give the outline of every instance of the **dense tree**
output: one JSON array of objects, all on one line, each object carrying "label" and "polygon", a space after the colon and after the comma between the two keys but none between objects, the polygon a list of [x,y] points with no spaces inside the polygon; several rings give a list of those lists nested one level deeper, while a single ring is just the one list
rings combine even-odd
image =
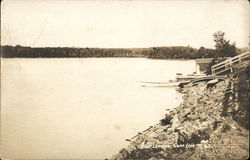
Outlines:
[{"label": "dense tree", "polygon": [[219,56],[225,57],[231,56],[229,57],[231,57],[236,55],[237,53],[235,43],[230,44],[230,40],[226,40],[225,37],[225,33],[221,31],[218,31],[213,34],[214,40],[216,44],[215,45],[217,52],[221,55]]}]

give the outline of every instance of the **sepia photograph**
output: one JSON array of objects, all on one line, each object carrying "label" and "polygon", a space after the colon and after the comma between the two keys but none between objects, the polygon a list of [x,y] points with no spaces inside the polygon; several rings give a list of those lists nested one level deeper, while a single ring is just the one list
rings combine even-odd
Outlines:
[{"label": "sepia photograph", "polygon": [[248,0],[60,0],[1,0],[1,55],[0,64],[1,68],[0,147],[0,160],[247,160],[249,155],[250,59],[250,6]]}]

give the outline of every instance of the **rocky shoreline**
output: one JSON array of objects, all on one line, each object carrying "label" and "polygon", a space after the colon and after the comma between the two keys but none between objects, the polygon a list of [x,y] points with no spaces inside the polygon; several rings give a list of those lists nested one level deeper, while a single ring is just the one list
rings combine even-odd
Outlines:
[{"label": "rocky shoreline", "polygon": [[212,85],[207,84],[207,82],[202,82],[195,86],[187,86],[178,90],[183,93],[183,102],[176,108],[166,113],[165,119],[160,120],[160,124],[157,124],[145,132],[139,135],[136,139],[132,141],[127,148],[121,149],[119,153],[115,155],[110,159],[115,160],[158,160],[175,159],[182,160],[186,159],[190,160],[207,159],[229,159],[247,159],[249,147],[248,143],[249,111],[248,113],[249,101],[248,99],[249,95],[249,61],[243,65],[234,68],[235,72],[227,76],[225,80]]}]

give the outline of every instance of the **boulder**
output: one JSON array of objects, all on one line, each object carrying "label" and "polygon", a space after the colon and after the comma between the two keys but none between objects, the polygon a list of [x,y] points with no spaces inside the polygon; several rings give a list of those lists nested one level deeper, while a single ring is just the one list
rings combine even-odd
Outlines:
[{"label": "boulder", "polygon": [[171,121],[172,123],[172,127],[171,125],[172,129],[174,129],[180,125],[180,123],[179,119],[177,115],[175,115]]}]

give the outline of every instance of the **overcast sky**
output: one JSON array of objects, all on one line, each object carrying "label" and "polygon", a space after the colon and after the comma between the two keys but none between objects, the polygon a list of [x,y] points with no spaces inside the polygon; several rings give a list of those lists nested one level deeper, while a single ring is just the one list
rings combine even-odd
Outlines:
[{"label": "overcast sky", "polygon": [[1,41],[2,45],[44,46],[91,47],[141,47],[164,46],[185,46],[189,45],[197,48],[201,46],[212,48],[214,45],[212,34],[220,29],[225,32],[228,39],[236,43],[238,47],[244,47],[248,46],[249,30],[249,5],[247,0],[204,0],[200,1],[196,0],[188,0],[176,1],[172,0],[166,1],[149,1],[107,1],[85,1],[41,0],[3,0],[1,7]]}]

